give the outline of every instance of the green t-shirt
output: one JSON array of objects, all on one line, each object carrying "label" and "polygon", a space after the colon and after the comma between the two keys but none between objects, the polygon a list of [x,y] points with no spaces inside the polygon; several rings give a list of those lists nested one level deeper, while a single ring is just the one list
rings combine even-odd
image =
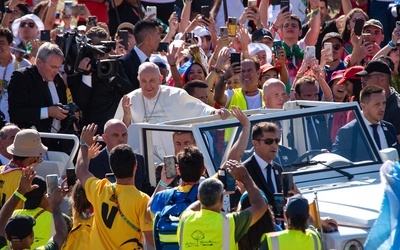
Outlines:
[{"label": "green t-shirt", "polygon": [[250,211],[246,210],[239,212],[234,212],[232,213],[235,223],[235,242],[238,242],[243,235],[247,233],[248,229],[249,229],[252,218],[252,215]]}]

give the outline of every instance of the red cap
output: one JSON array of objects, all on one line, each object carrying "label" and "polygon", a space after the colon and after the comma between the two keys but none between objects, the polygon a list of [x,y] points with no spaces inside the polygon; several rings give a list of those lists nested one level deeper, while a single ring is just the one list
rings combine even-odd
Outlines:
[{"label": "red cap", "polygon": [[354,75],[357,73],[363,70],[365,68],[362,66],[354,66],[345,70],[345,72],[343,78],[337,83],[338,85],[343,84],[348,80],[351,79],[361,79],[361,77]]},{"label": "red cap", "polygon": [[329,84],[334,80],[343,78],[345,73],[345,70],[337,70],[339,71],[334,71],[331,76],[329,83]]},{"label": "red cap", "polygon": [[275,69],[279,74],[280,70],[279,71],[278,67],[276,67],[273,65],[269,63],[267,63],[261,66],[259,71],[259,75],[261,75],[266,72],[272,69]]}]

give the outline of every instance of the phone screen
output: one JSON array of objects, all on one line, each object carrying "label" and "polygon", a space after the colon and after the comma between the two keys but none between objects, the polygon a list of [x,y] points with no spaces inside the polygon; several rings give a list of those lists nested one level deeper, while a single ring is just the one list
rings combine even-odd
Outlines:
[{"label": "phone screen", "polygon": [[177,175],[175,163],[175,156],[171,155],[172,156],[165,156],[164,158],[164,162],[166,173],[166,177],[169,178],[175,178]]},{"label": "phone screen", "polygon": [[97,21],[98,23],[97,18],[97,16],[89,16],[88,19],[88,25],[95,26],[97,26]]},{"label": "phone screen", "polygon": [[228,19],[228,23],[229,35],[235,37],[236,35],[237,23],[237,19],[234,17],[229,17]]},{"label": "phone screen", "polygon": [[240,64],[241,60],[241,54],[239,53],[231,53],[231,56],[230,61],[232,65],[234,63],[237,62]]},{"label": "phone screen", "polygon": [[128,31],[126,30],[119,30],[118,33],[118,38],[124,40],[120,43],[124,46],[125,50],[128,50]]},{"label": "phone screen", "polygon": [[207,20],[210,16],[210,8],[207,4],[206,6],[201,6],[201,13],[203,17],[203,18],[207,18]]},{"label": "phone screen", "polygon": [[220,37],[223,37],[228,36],[229,33],[228,28],[229,27],[224,26],[222,27],[220,27]]},{"label": "phone screen", "polygon": [[107,173],[105,176],[105,178],[111,182],[112,183],[116,183],[116,179],[114,174],[112,173]]},{"label": "phone screen", "polygon": [[355,21],[354,31],[355,35],[360,36],[361,36],[364,24],[364,19],[359,18],[358,17]]},{"label": "phone screen", "polygon": [[290,7],[290,1],[288,0],[282,0],[281,3],[281,4],[280,8],[282,9],[287,6],[287,7],[284,11],[283,9],[283,13],[288,12]]},{"label": "phone screen", "polygon": [[68,187],[73,186],[75,185],[77,178],[75,171],[75,169],[73,168],[68,168],[66,169],[67,181]]},{"label": "phone screen", "polygon": [[51,174],[46,176],[46,182],[47,194],[49,195],[58,188],[58,175],[56,174]]},{"label": "phone screen", "polygon": [[41,30],[40,33],[40,41],[45,42],[50,42],[50,30]]},{"label": "phone screen", "polygon": [[283,219],[283,208],[285,204],[285,199],[283,193],[275,193],[274,196],[274,201],[273,210],[275,218],[279,219]]}]

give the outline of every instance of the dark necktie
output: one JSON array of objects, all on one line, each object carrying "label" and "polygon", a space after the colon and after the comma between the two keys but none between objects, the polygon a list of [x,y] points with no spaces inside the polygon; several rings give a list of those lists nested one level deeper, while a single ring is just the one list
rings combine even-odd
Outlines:
[{"label": "dark necktie", "polygon": [[373,136],[376,143],[380,151],[381,148],[380,139],[377,128],[378,128],[379,124],[371,124],[370,126],[372,127],[373,131]]},{"label": "dark necktie", "polygon": [[317,135],[311,117],[308,117],[306,118],[307,122],[307,130],[309,138],[310,144],[310,149],[320,149],[320,147]]},{"label": "dark necktie", "polygon": [[272,165],[270,164],[269,163],[265,169],[267,172],[267,185],[269,189],[270,189],[272,193],[275,193],[275,189],[272,181],[272,175],[271,173]]},{"label": "dark necktie", "polygon": [[149,62],[149,58],[148,57],[145,61],[145,62]]}]

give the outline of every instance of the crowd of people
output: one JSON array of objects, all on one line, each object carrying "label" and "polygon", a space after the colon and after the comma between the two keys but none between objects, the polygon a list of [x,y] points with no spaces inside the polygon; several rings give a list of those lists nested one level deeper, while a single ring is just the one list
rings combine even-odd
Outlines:
[{"label": "crowd of people", "polygon": [[[283,109],[285,102],[292,100],[359,103],[368,131],[379,149],[393,147],[400,153],[400,82],[399,77],[400,23],[396,25],[399,5],[388,9],[388,1],[342,0],[339,14],[334,19],[328,15],[330,8],[328,0],[291,0],[289,6],[281,5],[281,0],[147,0],[79,1],[71,6],[57,1],[8,0],[2,16],[0,30],[0,115],[3,124],[0,133],[0,248],[8,246],[13,249],[44,247],[48,249],[179,249],[293,249],[303,245],[305,249],[321,249],[321,240],[317,229],[313,228],[307,201],[295,187],[287,199],[285,211],[277,219],[275,194],[282,192],[282,166],[292,163],[298,156],[297,149],[281,145],[281,123],[263,122],[252,126],[242,111],[253,109]],[[134,123],[156,123],[212,115],[225,119],[234,116],[241,123],[241,132],[235,144],[228,150],[229,160],[221,164],[221,169],[236,180],[237,190],[230,194],[232,211],[221,212],[226,185],[214,176],[203,180],[206,173],[203,156],[190,132],[152,133],[156,166],[147,166],[148,161],[128,145],[128,127]],[[359,129],[354,117],[337,113],[334,117],[312,116],[307,118],[307,143],[311,148],[336,153],[352,161],[364,161],[366,148],[356,139],[348,141]],[[38,132],[77,134],[80,138],[80,149],[76,164],[77,184],[67,187],[64,183],[50,194],[46,192],[45,176],[36,176],[34,169],[46,156],[46,150],[70,153],[72,146],[67,141],[41,138]],[[224,147],[233,134],[231,129],[209,131],[205,133],[213,159],[222,159]],[[167,179],[163,156],[176,155],[176,177]],[[338,225],[334,219],[322,218],[323,231],[335,231]],[[168,230],[158,225],[165,223],[164,214],[175,217]],[[63,215],[60,205],[66,196],[71,201]],[[157,182],[155,186],[149,183],[149,175],[155,174]],[[177,212],[172,215],[164,209],[174,205]],[[104,144],[97,143],[99,135],[103,138]],[[252,151],[246,150],[250,139]]]}]

